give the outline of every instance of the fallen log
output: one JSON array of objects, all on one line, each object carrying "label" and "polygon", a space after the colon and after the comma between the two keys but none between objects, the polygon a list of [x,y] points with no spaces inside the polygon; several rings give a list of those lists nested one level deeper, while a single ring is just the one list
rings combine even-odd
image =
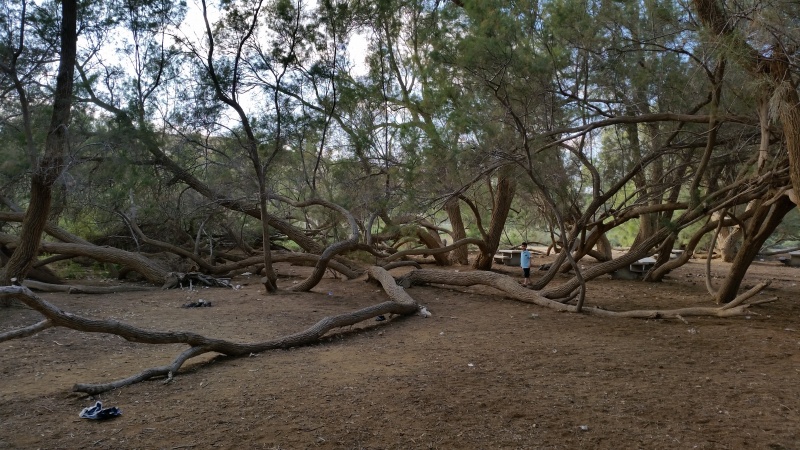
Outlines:
[{"label": "fallen log", "polygon": [[121,285],[105,286],[69,285],[44,283],[39,281],[26,279],[22,284],[30,289],[42,292],[65,292],[71,294],[104,294],[124,292],[130,292],[151,291],[157,288],[150,286]]}]

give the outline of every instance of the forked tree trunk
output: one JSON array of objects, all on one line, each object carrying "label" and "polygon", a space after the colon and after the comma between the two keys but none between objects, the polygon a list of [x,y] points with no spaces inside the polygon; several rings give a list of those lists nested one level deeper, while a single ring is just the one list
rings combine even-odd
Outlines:
[{"label": "forked tree trunk", "polygon": [[[594,228],[588,233],[584,241],[580,242],[577,249],[572,257],[577,261],[588,255],[600,262],[608,261],[612,259],[611,245],[606,236],[604,231]],[[572,267],[567,263],[567,271]]]},{"label": "forked tree trunk", "polygon": [[795,205],[785,194],[776,202],[770,206],[759,206],[759,210],[749,222],[746,236],[739,251],[734,259],[724,283],[717,293],[717,303],[726,303],[736,297],[742,281],[749,267],[767,239],[781,222],[785,215],[793,209]]},{"label": "forked tree trunk", "polygon": [[502,176],[498,182],[492,213],[490,226],[487,235],[486,246],[486,250],[480,253],[473,264],[473,268],[480,270],[490,270],[492,266],[494,254],[496,253],[508,215],[516,190],[516,181],[510,177]]}]

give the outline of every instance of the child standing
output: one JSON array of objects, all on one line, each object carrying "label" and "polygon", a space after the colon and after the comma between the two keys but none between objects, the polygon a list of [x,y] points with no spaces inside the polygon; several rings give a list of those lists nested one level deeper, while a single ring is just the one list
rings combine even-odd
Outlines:
[{"label": "child standing", "polygon": [[522,242],[521,247],[522,251],[520,257],[520,266],[523,271],[523,281],[522,286],[525,287],[529,286],[531,254],[527,249],[527,242]]}]

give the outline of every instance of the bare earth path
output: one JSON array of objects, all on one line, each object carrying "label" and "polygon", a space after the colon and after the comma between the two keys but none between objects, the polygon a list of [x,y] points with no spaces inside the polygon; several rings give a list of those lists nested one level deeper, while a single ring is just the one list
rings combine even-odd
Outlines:
[{"label": "bare earth path", "polygon": [[[408,292],[434,314],[363,324],[314,346],[229,359],[197,358],[169,384],[153,380],[99,396],[105,405],[122,408],[123,416],[103,423],[80,419],[77,414],[93,400],[70,392],[73,383],[110,381],[171,360],[183,347],[134,344],[115,337],[51,329],[29,338],[0,344],[0,448],[202,449],[207,448],[541,448],[545,449],[604,448],[800,448],[800,270],[767,262],[754,265],[745,283],[750,286],[767,278],[775,281],[763,295],[780,297],[778,302],[755,307],[753,316],[729,319],[692,319],[688,325],[679,321],[614,320],[555,312],[510,300],[489,288],[414,287]],[[238,290],[162,291],[101,296],[46,294],[42,297],[69,311],[99,317],[110,317],[154,329],[193,330],[209,335],[252,342],[298,331],[323,317],[386,300],[376,284],[327,278],[312,293],[265,297],[255,276],[233,280],[244,286]],[[701,277],[702,263],[694,261],[658,285],[606,279],[591,283],[587,303],[617,309],[711,305]],[[36,322],[35,313],[18,308],[2,312],[0,331]],[[285,287],[309,269],[278,265]],[[185,309],[180,305],[203,298],[214,307]],[[715,262],[714,272],[721,275],[727,266]]]}]

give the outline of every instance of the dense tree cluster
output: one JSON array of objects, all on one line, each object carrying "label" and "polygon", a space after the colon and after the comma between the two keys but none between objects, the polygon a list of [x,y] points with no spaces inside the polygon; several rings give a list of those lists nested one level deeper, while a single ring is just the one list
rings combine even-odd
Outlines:
[{"label": "dense tree cluster", "polygon": [[[134,273],[162,285],[171,270],[225,276],[246,270],[260,272],[267,291],[281,289],[271,264],[280,259],[315,264],[314,275],[292,289],[311,290],[329,267],[352,277],[365,272],[364,260],[383,266],[427,254],[439,265],[468,264],[468,248],[476,252],[472,266],[490,270],[496,249],[527,238],[553,246],[559,257],[536,285],[542,296],[567,302],[584,298],[586,282],[649,255],[659,261],[645,279],[656,282],[714,238],[732,269],[715,296],[720,303],[735,299],[748,266],[794,208],[800,187],[800,109],[797,90],[800,7],[796,2],[546,0],[539,2],[453,1],[243,0],[190,4],[158,0],[119,2],[27,2],[6,4],[0,14],[0,131],[4,144],[0,150],[0,285],[27,278],[58,282],[47,266],[57,260],[76,258],[106,263],[122,276]],[[558,271],[574,273],[574,279],[555,288],[546,288]],[[602,262],[581,273],[579,260],[589,257]],[[610,247],[623,243],[631,249],[614,259]],[[670,259],[672,249],[685,249],[679,259]]]}]

